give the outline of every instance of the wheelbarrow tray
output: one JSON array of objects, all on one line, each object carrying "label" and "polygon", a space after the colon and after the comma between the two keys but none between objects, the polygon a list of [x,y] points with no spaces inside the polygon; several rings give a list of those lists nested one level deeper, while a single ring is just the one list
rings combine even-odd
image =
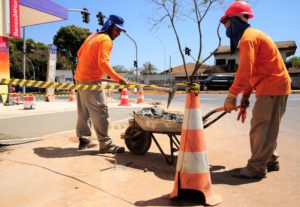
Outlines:
[{"label": "wheelbarrow tray", "polygon": [[[150,118],[145,116],[132,115],[134,118],[129,120],[129,125],[124,134],[125,143],[128,149],[133,153],[141,155],[146,153],[149,149],[151,145],[152,140],[154,141],[159,150],[166,160],[167,164],[173,164],[174,158],[174,153],[179,150],[180,142],[176,135],[180,135],[183,122],[168,120]],[[202,117],[203,123],[203,128],[206,128],[215,122],[219,119],[226,114],[223,107],[212,110]],[[170,155],[167,155],[161,147],[158,142],[153,133],[163,134],[168,135],[170,142]],[[210,116],[217,112],[223,112],[212,120],[208,122],[207,120]]]},{"label": "wheelbarrow tray", "polygon": [[141,128],[145,131],[155,133],[176,133],[176,134],[181,132],[182,124],[182,122],[179,122],[170,120],[166,120],[150,118],[145,116],[140,116],[134,115],[133,117],[134,119]]}]

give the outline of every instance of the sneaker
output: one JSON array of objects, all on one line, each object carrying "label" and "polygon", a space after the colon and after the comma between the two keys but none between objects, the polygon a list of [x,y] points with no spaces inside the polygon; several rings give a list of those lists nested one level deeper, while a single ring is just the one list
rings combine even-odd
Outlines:
[{"label": "sneaker", "polygon": [[233,169],[231,173],[231,175],[237,178],[255,179],[262,179],[266,177],[266,173],[260,172],[252,172],[250,171],[246,168],[236,168],[238,169]]},{"label": "sneaker", "polygon": [[92,141],[89,139],[83,138],[79,138],[79,143],[78,150],[82,150],[88,148],[94,147],[96,144],[92,144]]},{"label": "sneaker", "polygon": [[119,153],[123,153],[125,152],[125,148],[123,147],[118,146],[114,145],[112,145],[106,148],[102,149],[99,150],[100,154],[110,153],[115,154]]},{"label": "sneaker", "polygon": [[279,163],[280,162],[276,161],[274,162],[268,162],[267,165],[267,172],[278,171],[279,171],[280,168]]}]

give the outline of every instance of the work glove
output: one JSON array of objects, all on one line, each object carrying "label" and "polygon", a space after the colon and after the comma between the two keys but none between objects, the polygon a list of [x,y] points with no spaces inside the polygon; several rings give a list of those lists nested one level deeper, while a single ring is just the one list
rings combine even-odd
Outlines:
[{"label": "work glove", "polygon": [[245,108],[245,109],[249,107],[250,102],[249,101],[249,96],[247,96],[243,95],[240,102],[241,108]]},{"label": "work glove", "polygon": [[228,93],[224,103],[224,108],[225,112],[229,113],[233,110],[237,110],[236,107],[236,100],[237,100],[236,96],[230,93]]},{"label": "work glove", "polygon": [[244,123],[245,123],[245,121],[247,117],[247,110],[248,109],[244,108],[241,107],[238,114],[237,120],[238,122],[241,118],[241,122]]},{"label": "work glove", "polygon": [[240,102],[240,108],[237,119],[239,121],[241,118],[241,122],[244,123],[245,123],[245,121],[247,117],[247,109],[249,106],[250,102],[249,101],[249,97],[251,96],[247,95],[243,95]]}]

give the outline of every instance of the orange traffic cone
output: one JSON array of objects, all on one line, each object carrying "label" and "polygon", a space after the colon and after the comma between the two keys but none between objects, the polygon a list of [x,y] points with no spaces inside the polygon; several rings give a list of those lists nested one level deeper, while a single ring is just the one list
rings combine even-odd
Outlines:
[{"label": "orange traffic cone", "polygon": [[216,193],[212,190],[212,186],[207,155],[203,124],[200,106],[199,92],[200,92],[198,84],[187,84],[187,92],[185,109],[184,118],[182,126],[180,147],[178,156],[176,169],[174,189],[170,194],[165,196],[169,198],[180,197],[181,192],[183,193],[184,190],[194,190],[202,192],[205,198],[205,203],[209,205],[215,205],[222,202],[222,197]]},{"label": "orange traffic cone", "polygon": [[127,88],[123,88],[121,94],[121,101],[119,105],[120,106],[130,106],[129,101]]},{"label": "orange traffic cone", "polygon": [[75,90],[71,90],[70,92],[70,96],[69,101],[71,102],[76,101],[76,95]]},{"label": "orange traffic cone", "polygon": [[138,95],[137,104],[141,104],[144,103],[144,97],[143,88],[140,88],[138,92]]}]

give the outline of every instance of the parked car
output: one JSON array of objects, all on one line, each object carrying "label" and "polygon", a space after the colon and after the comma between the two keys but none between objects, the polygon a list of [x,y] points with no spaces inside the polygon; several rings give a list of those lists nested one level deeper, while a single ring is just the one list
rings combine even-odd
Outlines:
[{"label": "parked car", "polygon": [[207,79],[199,81],[200,85],[200,89],[204,91],[209,90],[228,90],[232,84],[234,79],[234,75],[221,75],[217,74],[219,75],[212,75],[207,78]]},{"label": "parked car", "polygon": [[[29,86],[25,86],[25,89],[27,93],[42,93],[46,91],[44,90],[46,89],[37,87]],[[23,87],[21,86],[15,86],[15,92],[21,92],[23,91]]]}]

